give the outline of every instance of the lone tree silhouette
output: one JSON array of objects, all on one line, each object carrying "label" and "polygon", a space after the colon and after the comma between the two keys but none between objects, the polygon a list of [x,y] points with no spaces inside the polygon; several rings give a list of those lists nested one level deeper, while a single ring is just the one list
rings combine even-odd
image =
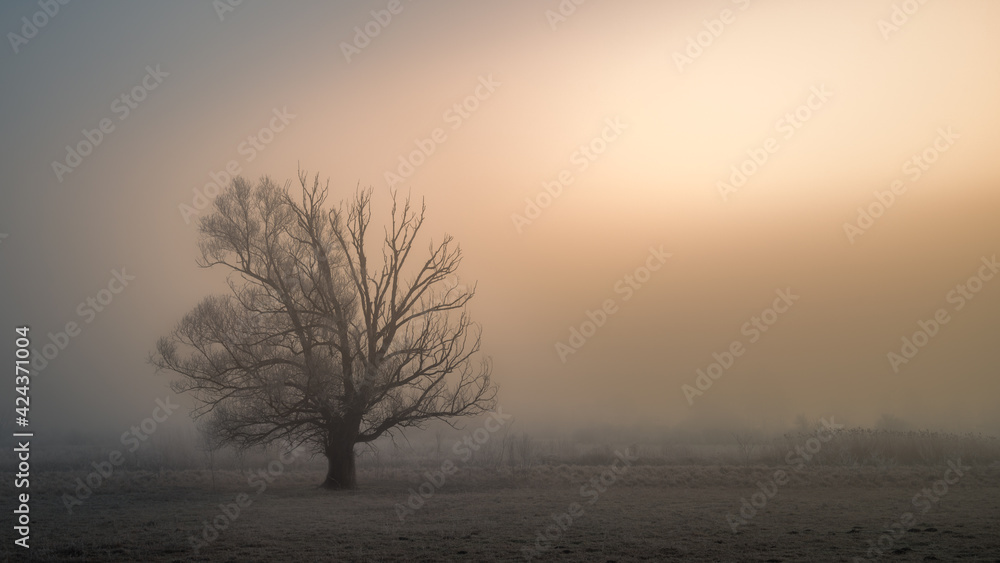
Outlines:
[{"label": "lone tree silhouette", "polygon": [[466,306],[475,291],[440,283],[456,272],[463,254],[447,234],[439,244],[430,243],[425,261],[408,268],[425,215],[425,204],[415,211],[408,196],[400,203],[394,191],[390,224],[385,228],[377,263],[371,261],[371,190],[358,190],[352,199],[332,211],[325,208],[329,188],[300,171],[301,202],[266,177],[254,184],[239,176],[215,199],[213,212],[200,220],[200,266],[228,268],[230,294],[208,297],[187,314],[169,335],[160,339],[150,361],[159,368],[181,375],[171,385],[177,393],[189,392],[197,398],[196,417],[208,415],[213,436],[244,448],[280,441],[306,446],[328,458],[328,471],[323,486],[334,490],[356,487],[354,447],[404,427],[420,427],[428,420],[481,414],[494,407],[497,388],[492,382],[489,359],[475,360],[480,348],[480,332],[467,315]]}]

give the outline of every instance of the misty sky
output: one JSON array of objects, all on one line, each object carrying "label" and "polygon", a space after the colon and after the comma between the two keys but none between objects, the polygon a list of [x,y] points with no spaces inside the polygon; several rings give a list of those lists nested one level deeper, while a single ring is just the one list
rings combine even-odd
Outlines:
[{"label": "misty sky", "polygon": [[[455,236],[466,253],[460,283],[479,283],[472,309],[501,388],[500,402],[527,430],[605,424],[737,423],[761,427],[832,415],[863,425],[888,412],[921,426],[999,431],[1000,280],[987,265],[1000,248],[998,149],[1000,145],[1000,3],[964,0],[930,1],[908,16],[891,1],[592,1],[558,18],[559,2],[266,2],[247,0],[220,16],[212,2],[69,2],[41,26],[25,25],[40,8],[33,2],[3,3],[2,203],[0,207],[0,315],[8,332],[0,348],[11,359],[15,325],[30,324],[37,349],[72,321],[81,329],[32,382],[32,423],[43,430],[117,432],[151,413],[155,399],[169,396],[169,374],[156,375],[145,361],[155,342],[204,296],[225,290],[222,273],[197,269],[197,192],[229,169],[294,182],[298,167],[329,179],[336,200],[350,196],[358,185],[375,188],[376,225],[387,216],[390,186],[426,200],[429,214],[420,249],[446,232]],[[683,389],[733,346],[744,351],[690,404]],[[892,362],[922,322],[933,333],[906,363]],[[572,329],[588,331],[588,314],[604,321],[578,349],[570,344]],[[67,151],[99,138],[100,142],[78,160]],[[947,322],[928,324],[943,309]]]}]

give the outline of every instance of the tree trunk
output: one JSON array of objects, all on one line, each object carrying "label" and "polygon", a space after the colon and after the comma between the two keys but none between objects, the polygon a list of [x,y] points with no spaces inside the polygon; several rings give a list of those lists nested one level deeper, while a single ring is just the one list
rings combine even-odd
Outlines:
[{"label": "tree trunk", "polygon": [[343,438],[331,438],[331,442],[327,446],[325,454],[328,460],[328,470],[326,478],[322,485],[323,488],[335,490],[354,489],[356,485],[356,471],[353,439]]}]

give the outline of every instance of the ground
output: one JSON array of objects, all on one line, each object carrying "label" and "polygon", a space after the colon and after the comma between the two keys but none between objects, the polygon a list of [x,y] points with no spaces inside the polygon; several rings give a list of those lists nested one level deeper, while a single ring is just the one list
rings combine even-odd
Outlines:
[{"label": "ground", "polygon": [[[234,562],[331,561],[385,562],[394,561],[525,561],[530,560],[602,562],[663,561],[857,561],[879,556],[869,548],[882,544],[882,561],[1000,561],[1000,467],[974,467],[935,500],[915,506],[913,497],[942,478],[945,467],[868,468],[814,467],[795,472],[787,483],[773,488],[774,467],[688,466],[635,466],[618,476],[601,492],[587,482],[608,471],[608,467],[541,466],[515,473],[464,467],[444,481],[415,470],[362,471],[357,491],[329,492],[316,488],[323,474],[310,470],[289,470],[252,480],[236,471],[218,473],[214,487],[206,471],[133,472],[113,475],[69,514],[62,500],[83,473],[49,472],[32,481],[30,551],[5,542],[3,555],[10,561],[230,561]],[[761,511],[733,531],[726,515],[738,518],[743,499],[751,500],[759,480],[772,494]],[[916,519],[895,537],[884,530],[909,511]],[[427,497],[420,506],[415,495],[422,484]],[[239,494],[246,494],[238,514],[234,508]],[[205,531],[214,519],[223,530]],[[547,530],[556,540],[538,539]],[[409,501],[419,509],[403,509]]]}]

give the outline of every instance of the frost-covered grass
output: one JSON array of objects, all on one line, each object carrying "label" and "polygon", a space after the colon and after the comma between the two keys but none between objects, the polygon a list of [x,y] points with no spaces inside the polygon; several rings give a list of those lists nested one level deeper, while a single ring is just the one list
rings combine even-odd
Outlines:
[{"label": "frost-covered grass", "polygon": [[[804,466],[767,502],[767,506],[734,535],[726,520],[776,471],[773,465],[636,465],[615,478],[598,497],[582,495],[580,488],[609,469],[604,465],[541,464],[525,470],[463,466],[401,521],[398,510],[426,478],[424,468],[361,468],[357,491],[331,492],[317,488],[324,471],[293,462],[268,481],[264,491],[248,482],[248,476],[266,469],[212,471],[197,469],[152,471],[125,469],[113,475],[69,515],[60,501],[84,471],[35,472],[32,477],[32,553],[38,561],[523,561],[523,548],[537,547],[538,535],[575,501],[585,510],[534,561],[847,561],[864,556],[870,541],[878,541],[886,525],[908,510],[917,514],[917,522],[890,549],[894,561],[975,559],[1000,553],[1000,468],[976,465],[925,513],[915,510],[911,498],[941,478],[948,465],[882,466]],[[210,542],[195,553],[190,538],[204,539],[205,524],[217,518],[242,493],[253,501]],[[19,555],[8,541],[2,552],[9,560]]]}]

